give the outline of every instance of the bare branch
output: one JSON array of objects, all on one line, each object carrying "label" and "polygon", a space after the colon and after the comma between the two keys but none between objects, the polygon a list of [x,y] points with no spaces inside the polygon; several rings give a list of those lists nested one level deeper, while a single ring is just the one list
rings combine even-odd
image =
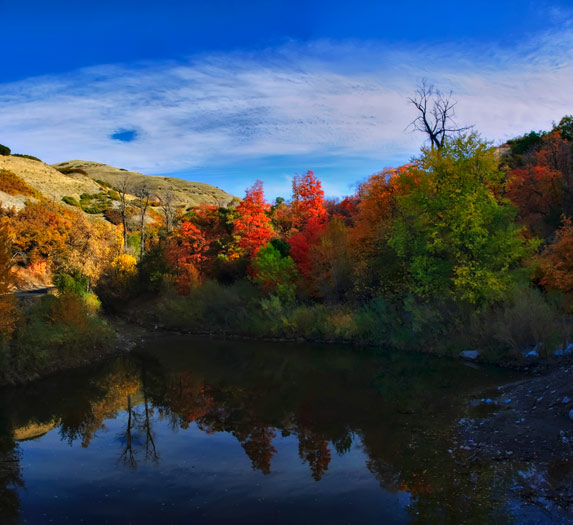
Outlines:
[{"label": "bare branch", "polygon": [[453,133],[458,133],[469,130],[472,126],[459,127],[454,119],[456,102],[452,101],[452,92],[444,94],[437,89],[432,85],[428,85],[423,79],[421,85],[416,91],[416,95],[408,99],[411,104],[416,108],[419,114],[409,125],[408,128],[425,133],[429,138],[432,148],[442,148],[448,136]]}]

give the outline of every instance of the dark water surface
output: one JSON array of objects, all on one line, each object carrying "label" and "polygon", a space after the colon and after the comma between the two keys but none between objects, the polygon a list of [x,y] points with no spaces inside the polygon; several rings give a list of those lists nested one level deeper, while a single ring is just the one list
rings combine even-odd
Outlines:
[{"label": "dark water surface", "polygon": [[510,379],[504,372],[416,354],[371,352],[332,345],[301,345],[215,341],[179,336],[159,336],[135,353],[87,369],[61,374],[23,388],[3,390],[0,402],[0,521],[76,523],[130,522],[134,523],[206,521],[364,523],[442,522],[503,523],[510,519],[503,477],[496,474],[495,466],[456,465],[451,454],[454,424],[465,415],[467,397]]}]

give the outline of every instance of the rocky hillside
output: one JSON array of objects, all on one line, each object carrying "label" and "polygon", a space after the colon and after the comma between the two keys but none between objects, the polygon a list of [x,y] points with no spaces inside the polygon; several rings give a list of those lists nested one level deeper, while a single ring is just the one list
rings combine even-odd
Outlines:
[{"label": "rocky hillside", "polygon": [[26,200],[34,200],[40,197],[65,205],[75,201],[82,202],[82,197],[100,195],[110,187],[117,188],[126,182],[128,193],[133,194],[143,185],[147,186],[153,199],[160,199],[168,193],[172,196],[173,205],[185,210],[203,203],[225,206],[232,200],[233,196],[216,187],[206,184],[169,177],[146,176],[140,173],[116,168],[101,163],[82,161],[69,161],[51,166],[39,161],[21,157],[0,155],[0,178],[5,173],[13,173],[38,194],[27,192],[9,191],[0,184],[0,203],[4,206],[10,206],[19,209],[23,207]]},{"label": "rocky hillside", "polygon": [[117,190],[126,182],[130,193],[134,192],[140,187],[145,185],[153,197],[160,198],[170,192],[175,205],[182,208],[190,208],[204,203],[220,206],[225,206],[233,199],[232,195],[216,187],[203,183],[186,181],[181,179],[170,177],[151,176],[95,162],[77,160],[73,160],[53,165],[52,167],[73,175],[75,170],[82,170],[74,173],[84,173],[91,179],[107,183]]}]

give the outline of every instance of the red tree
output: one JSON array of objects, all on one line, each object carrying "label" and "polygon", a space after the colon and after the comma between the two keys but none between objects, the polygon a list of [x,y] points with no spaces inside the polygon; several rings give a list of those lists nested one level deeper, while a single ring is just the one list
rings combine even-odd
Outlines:
[{"label": "red tree", "polygon": [[541,268],[543,276],[540,284],[567,294],[573,294],[573,221],[564,217],[562,227],[558,230],[555,243],[547,247],[541,258]]},{"label": "red tree", "polygon": [[181,227],[172,233],[166,249],[166,258],[169,264],[176,274],[175,278],[175,282],[178,292],[184,294],[189,293],[189,288],[199,282],[201,273],[207,256],[206,255],[209,245],[200,229],[191,222],[186,221],[182,223]]},{"label": "red tree", "polygon": [[563,178],[562,173],[543,164],[515,168],[508,174],[507,195],[511,201],[518,206],[520,216],[535,235],[547,236],[552,230],[561,210],[563,187]]},{"label": "red tree", "polygon": [[234,231],[240,237],[239,244],[249,258],[255,255],[258,249],[267,244],[274,234],[271,225],[271,220],[267,213],[271,208],[264,198],[263,185],[262,181],[257,181],[252,187],[246,190],[246,195],[237,208],[238,217],[234,220]]},{"label": "red tree", "polygon": [[325,221],[327,217],[327,213],[324,204],[324,193],[321,186],[321,182],[316,178],[313,172],[309,170],[303,175],[296,175],[293,179],[293,196],[291,204],[291,211],[294,229],[302,230],[311,219],[315,219],[321,222]]},{"label": "red tree", "polygon": [[296,264],[299,271],[304,278],[309,277],[312,265],[310,257],[310,253],[312,248],[319,240],[326,229],[327,224],[324,220],[314,217],[308,221],[303,231],[293,233],[289,239],[290,251],[290,255]]}]

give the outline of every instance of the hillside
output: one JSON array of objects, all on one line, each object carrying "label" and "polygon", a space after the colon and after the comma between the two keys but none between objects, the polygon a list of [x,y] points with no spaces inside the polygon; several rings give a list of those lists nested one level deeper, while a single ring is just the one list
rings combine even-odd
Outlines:
[{"label": "hillside", "polygon": [[174,205],[185,209],[202,204],[211,204],[221,206],[225,206],[233,199],[232,195],[216,187],[205,183],[191,182],[172,177],[151,176],[110,166],[105,164],[89,161],[73,160],[52,165],[54,169],[65,170],[79,169],[85,172],[91,179],[106,182],[117,190],[126,180],[131,192],[135,192],[137,188],[145,184],[153,196],[160,197],[168,192],[172,193]]},{"label": "hillside", "polygon": [[[61,204],[61,199],[65,196],[70,196],[78,200],[83,193],[95,194],[102,188],[94,180],[80,173],[75,173],[67,175],[61,173],[57,170],[41,162],[29,159],[11,156],[0,156],[0,170],[5,170],[13,173],[44,197],[57,202]],[[12,196],[0,190],[0,202],[18,209],[22,208],[26,200],[33,200],[33,197],[17,194]]]}]

